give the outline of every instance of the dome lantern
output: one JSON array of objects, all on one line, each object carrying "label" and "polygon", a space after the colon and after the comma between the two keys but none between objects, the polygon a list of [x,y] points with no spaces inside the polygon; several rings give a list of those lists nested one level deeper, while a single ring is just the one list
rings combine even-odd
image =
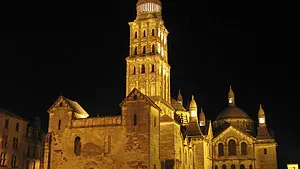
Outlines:
[{"label": "dome lantern", "polygon": [[189,109],[191,116],[191,118],[193,118],[197,119],[197,105],[194,99],[194,95],[193,94],[192,99],[190,102]]},{"label": "dome lantern", "polygon": [[235,104],[235,98],[234,93],[231,86],[230,85],[230,89],[228,93],[228,98],[229,106],[233,106],[234,108]]},{"label": "dome lantern", "polygon": [[157,13],[160,13],[161,15],[162,8],[162,4],[160,0],[138,0],[137,5],[136,3],[137,8],[137,12],[138,16],[140,14]]}]

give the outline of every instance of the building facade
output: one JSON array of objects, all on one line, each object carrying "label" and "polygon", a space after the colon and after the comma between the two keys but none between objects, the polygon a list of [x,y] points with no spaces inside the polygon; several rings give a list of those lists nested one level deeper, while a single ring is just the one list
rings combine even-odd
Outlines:
[{"label": "building facade", "polygon": [[43,140],[44,134],[40,126],[39,118],[38,117],[32,126],[29,121],[17,115],[6,110],[0,109],[0,141],[1,145],[0,150],[0,169],[12,169],[10,168],[19,169],[41,169],[42,167],[40,164],[42,160],[43,149],[44,145],[43,144]]},{"label": "building facade", "polygon": [[177,98],[173,99],[170,94],[170,66],[168,62],[168,48],[167,41],[168,33],[162,18],[162,5],[160,0],[137,0],[137,16],[135,20],[129,23],[130,29],[130,38],[129,55],[126,59],[126,96],[120,105],[122,112],[120,116],[106,117],[91,117],[77,102],[61,96],[56,101],[49,109],[49,123],[48,132],[45,138],[44,159],[43,165],[45,169],[58,169],[62,168],[83,169],[216,169],[277,169],[276,141],[270,134],[266,124],[265,113],[261,105],[258,111],[258,125],[242,110],[236,106],[234,94],[231,87],[228,94],[228,107],[221,112],[215,121],[206,120],[203,110],[198,110],[197,104],[192,96],[188,109],[184,108],[182,96],[180,91]]}]

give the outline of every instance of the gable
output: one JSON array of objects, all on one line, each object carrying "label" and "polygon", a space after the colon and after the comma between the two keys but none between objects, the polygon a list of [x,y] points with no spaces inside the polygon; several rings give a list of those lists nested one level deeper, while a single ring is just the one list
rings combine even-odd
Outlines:
[{"label": "gable", "polygon": [[145,101],[150,105],[160,111],[162,110],[150,99],[150,98],[139,91],[138,89],[134,88],[127,96],[120,104],[119,106],[121,107],[125,105],[128,102]]},{"label": "gable", "polygon": [[233,138],[237,140],[247,140],[249,142],[254,142],[255,140],[255,138],[249,134],[232,126],[230,126],[224,130],[213,138],[214,143],[215,142],[229,140],[227,139]]},{"label": "gable", "polygon": [[52,110],[60,108],[64,108],[71,111],[75,112],[80,115],[81,118],[87,118],[89,116],[87,112],[80,106],[78,102],[74,101],[71,100],[62,96],[60,96],[48,110],[47,112],[50,113]]}]

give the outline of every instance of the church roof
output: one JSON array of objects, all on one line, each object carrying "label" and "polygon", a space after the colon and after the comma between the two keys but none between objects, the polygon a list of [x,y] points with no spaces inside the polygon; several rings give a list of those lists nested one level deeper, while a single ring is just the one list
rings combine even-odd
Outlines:
[{"label": "church roof", "polygon": [[71,108],[72,109],[77,113],[85,116],[88,117],[89,115],[80,105],[78,102],[74,101],[71,100],[63,96],[60,96],[56,101],[48,110],[49,113],[51,110],[52,109],[62,100],[64,100]]},{"label": "church roof", "polygon": [[211,121],[209,120],[208,120],[205,122],[205,126],[200,127],[201,131],[202,131],[203,135],[207,135],[208,133]]},{"label": "church roof", "polygon": [[171,117],[165,114],[166,115],[161,116],[160,118],[160,122],[175,122]]},{"label": "church roof", "polygon": [[177,111],[186,111],[186,109],[182,106],[183,105],[177,102],[179,101],[174,100],[176,99],[171,98],[171,106]]},{"label": "church roof", "polygon": [[266,125],[262,126],[260,126],[258,127],[257,136],[256,138],[259,140],[264,139],[273,139],[273,137],[269,134],[268,127],[267,129]]},{"label": "church roof", "polygon": [[66,102],[78,113],[83,115],[87,115],[88,117],[88,113],[80,106],[78,102],[70,100],[71,99],[65,98]]},{"label": "church roof", "polygon": [[244,118],[251,119],[246,112],[245,112],[241,109],[235,106],[230,106],[221,111],[217,118],[217,120],[221,119],[236,118]]},{"label": "church roof", "polygon": [[189,122],[188,126],[187,127],[186,132],[187,136],[203,136],[202,131],[201,133],[200,125],[196,122]]},{"label": "church roof", "polygon": [[[161,111],[160,107],[155,104],[155,103],[151,98],[146,95],[145,95],[136,88],[134,88],[119,105],[121,108],[123,104],[127,101],[132,101],[136,100],[133,98],[136,97],[138,98],[136,99],[140,99],[141,98],[146,100],[149,104],[158,110]],[[139,97],[136,96],[141,96]]]},{"label": "church roof", "polygon": [[220,135],[220,134],[224,132],[230,128],[232,128],[240,132],[253,139],[255,139],[255,137],[248,133],[240,129],[230,125],[226,127],[225,128],[215,135],[214,134],[214,139]]}]

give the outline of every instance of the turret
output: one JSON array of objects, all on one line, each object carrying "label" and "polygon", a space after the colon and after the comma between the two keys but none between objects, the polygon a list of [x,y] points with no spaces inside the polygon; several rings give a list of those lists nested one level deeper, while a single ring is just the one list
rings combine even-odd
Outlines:
[{"label": "turret", "polygon": [[260,108],[258,114],[259,127],[260,126],[265,126],[266,125],[265,114],[264,110],[263,109],[261,104],[260,103]]},{"label": "turret", "polygon": [[269,133],[267,126],[266,127],[265,113],[262,107],[262,105],[260,105],[260,108],[258,112],[258,117],[259,125],[257,135],[257,139],[271,139],[272,137]]},{"label": "turret", "polygon": [[235,98],[233,90],[232,89],[230,85],[230,89],[228,93],[228,98],[229,106],[234,107],[235,105]]},{"label": "turret", "polygon": [[194,95],[193,94],[192,99],[190,102],[189,109],[191,116],[191,121],[198,121],[197,112],[197,105],[194,99]]},{"label": "turret", "polygon": [[179,91],[177,98],[177,102],[181,104],[182,106],[183,104],[183,100],[180,90]]},{"label": "turret", "polygon": [[202,108],[201,107],[201,111],[199,119],[200,121],[200,127],[205,126],[206,122],[206,118]]}]

